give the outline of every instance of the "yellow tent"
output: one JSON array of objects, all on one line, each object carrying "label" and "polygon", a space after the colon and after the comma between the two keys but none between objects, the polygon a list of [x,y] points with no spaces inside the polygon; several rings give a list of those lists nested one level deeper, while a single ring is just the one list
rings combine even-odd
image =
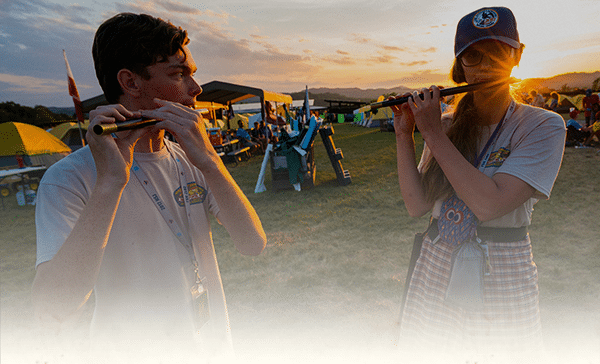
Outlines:
[{"label": "yellow tent", "polygon": [[89,126],[89,121],[85,121],[81,126],[81,135],[80,133],[78,123],[72,122],[66,122],[58,125],[49,130],[49,133],[53,135],[69,146],[73,150],[79,149],[82,145],[81,136],[86,140],[86,133]]},{"label": "yellow tent", "polygon": [[372,111],[370,105],[366,105],[354,111],[356,121],[356,115],[364,114],[359,118],[360,120],[371,119],[371,121],[379,121],[379,124],[383,122],[389,121],[393,119],[393,112],[390,107],[382,107]]},{"label": "yellow tent", "polygon": [[377,109],[377,113],[372,112],[373,116],[373,120],[392,120],[393,118],[393,112],[390,107],[384,107]]},{"label": "yellow tent", "polygon": [[[560,95],[561,106],[563,104],[563,100],[567,100],[575,107],[579,110],[583,110],[583,99],[585,95],[568,96],[564,95]],[[570,105],[567,106],[571,107]]]},{"label": "yellow tent", "polygon": [[57,138],[39,127],[27,124],[15,122],[8,122],[0,124],[0,156],[21,154],[26,155],[34,155],[41,154],[70,152],[69,147]]},{"label": "yellow tent", "polygon": [[44,164],[48,166],[71,152],[71,149],[64,143],[54,136],[39,127],[27,124],[15,122],[8,122],[0,124],[0,157],[4,157],[0,164],[0,166],[9,166],[17,163],[16,155],[27,156],[29,161],[24,164],[28,165],[37,165]]},{"label": "yellow tent", "polygon": [[[72,122],[65,122],[54,127],[48,132],[61,140],[69,134],[70,130],[74,130],[78,133],[78,123]],[[86,121],[81,126],[84,137],[90,122]]]}]

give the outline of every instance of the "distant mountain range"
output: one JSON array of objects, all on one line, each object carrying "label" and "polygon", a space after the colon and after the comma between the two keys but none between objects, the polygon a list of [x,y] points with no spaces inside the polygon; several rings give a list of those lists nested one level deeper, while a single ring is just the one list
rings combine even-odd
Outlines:
[{"label": "distant mountain range", "polygon": [[[413,90],[410,88],[402,86],[388,89],[381,88],[373,89],[347,88],[309,88],[309,96],[311,99],[315,99],[315,105],[324,106],[328,106],[327,103],[321,105],[320,100],[358,101],[369,102],[376,99],[382,95],[389,95],[393,93],[398,95]],[[305,91],[300,92],[290,94],[294,100],[304,98]]]},{"label": "distant mountain range", "polygon": [[[520,85],[520,88],[527,91],[535,89],[544,94],[548,94],[552,91],[566,91],[585,90],[592,87],[593,83],[600,78],[600,71],[589,73],[569,73],[555,76],[548,78],[532,78],[523,80]],[[315,105],[322,106],[328,106],[328,103],[321,100],[336,100],[369,102],[376,99],[382,95],[388,95],[392,93],[402,94],[413,89],[402,86],[388,89],[381,88],[377,89],[341,88],[309,88],[309,97],[315,100]],[[303,99],[305,91],[290,94],[295,99]]]},{"label": "distant mountain range", "polygon": [[560,92],[562,89],[563,91],[576,89],[585,90],[591,88],[595,81],[600,78],[600,70],[592,73],[570,73],[559,75],[549,78],[534,78],[526,79],[522,81],[521,87],[527,89],[536,89],[545,92],[549,92],[553,90]]},{"label": "distant mountain range", "polygon": [[[382,88],[374,89],[346,88],[309,88],[309,97],[315,100],[313,105],[320,106],[330,106],[325,100],[354,101],[361,101],[367,103],[378,98],[380,95],[388,95],[393,93],[402,94],[413,89],[403,86],[386,89]],[[600,78],[600,71],[588,73],[569,73],[555,76],[548,78],[532,78],[523,80],[520,87],[525,90],[535,89],[544,93],[548,93],[553,90],[559,91],[576,90],[576,89],[583,90],[591,88],[593,83]],[[70,115],[74,114],[74,108],[49,107],[48,109],[55,113],[62,113]],[[298,91],[300,92],[289,93],[295,101],[304,99],[305,91]]]}]

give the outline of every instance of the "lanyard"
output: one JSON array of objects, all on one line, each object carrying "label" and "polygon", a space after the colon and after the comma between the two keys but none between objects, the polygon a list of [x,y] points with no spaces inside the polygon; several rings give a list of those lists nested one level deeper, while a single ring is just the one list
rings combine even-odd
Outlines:
[{"label": "lanyard", "polygon": [[503,123],[511,117],[516,107],[516,101],[512,100],[503,119],[499,122],[494,131],[488,140],[484,148],[477,158],[473,165],[479,169],[484,168],[488,161],[492,152],[490,146],[495,143],[499,135],[499,132]]},{"label": "lanyard", "polygon": [[[198,263],[195,256],[192,244],[191,237],[186,236],[176,220],[166,206],[159,194],[154,187],[145,173],[134,158],[131,169],[135,175],[173,233],[188,252],[194,266],[195,270],[198,276]],[[189,225],[189,219],[191,212],[187,182],[188,178],[180,160],[170,149],[166,141],[165,146],[171,157],[175,160],[176,164],[177,172],[179,176],[181,190],[183,196],[186,215]]]},{"label": "lanyard", "polygon": [[[167,224],[179,241],[185,248],[188,252],[194,269],[195,277],[195,281],[190,290],[193,304],[194,320],[197,332],[201,328],[210,320],[210,312],[208,294],[204,282],[204,278],[201,278],[199,266],[198,262],[194,253],[191,236],[185,235],[179,225],[175,220],[146,174],[141,168],[134,158],[131,169],[140,182]],[[169,142],[165,141],[165,146],[171,158],[175,159],[180,186],[184,201],[184,205],[188,226],[191,214],[190,203],[187,181],[189,181],[186,171],[177,155],[173,153],[169,146]]]}]

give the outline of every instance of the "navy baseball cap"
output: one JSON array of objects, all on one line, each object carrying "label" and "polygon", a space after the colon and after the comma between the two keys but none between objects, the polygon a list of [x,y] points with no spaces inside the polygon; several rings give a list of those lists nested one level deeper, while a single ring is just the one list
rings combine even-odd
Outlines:
[{"label": "navy baseball cap", "polygon": [[455,39],[455,57],[459,57],[461,53],[471,45],[479,41],[489,39],[502,42],[516,49],[520,48],[520,42],[516,24],[516,20],[511,10],[504,7],[490,7],[477,10],[463,17],[458,24]]}]

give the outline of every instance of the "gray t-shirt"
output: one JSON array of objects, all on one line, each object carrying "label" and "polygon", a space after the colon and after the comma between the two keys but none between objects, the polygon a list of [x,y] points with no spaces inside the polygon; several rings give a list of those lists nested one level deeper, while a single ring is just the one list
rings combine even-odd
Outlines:
[{"label": "gray t-shirt", "polygon": [[[491,154],[484,168],[479,168],[484,174],[491,177],[497,173],[505,173],[517,177],[536,189],[535,197],[530,199],[513,211],[499,218],[481,223],[482,226],[497,227],[518,227],[530,225],[533,206],[540,198],[548,199],[557,176],[563,156],[566,131],[565,124],[561,116],[553,112],[523,104],[517,104],[516,108],[513,113],[503,124],[495,143],[490,146]],[[497,124],[489,126],[481,137],[479,149],[482,150]],[[419,166],[420,171],[431,154],[429,149],[425,146]],[[431,214],[436,218],[438,217],[443,200],[437,200]],[[443,123],[450,123],[453,114],[444,114]]]}]

